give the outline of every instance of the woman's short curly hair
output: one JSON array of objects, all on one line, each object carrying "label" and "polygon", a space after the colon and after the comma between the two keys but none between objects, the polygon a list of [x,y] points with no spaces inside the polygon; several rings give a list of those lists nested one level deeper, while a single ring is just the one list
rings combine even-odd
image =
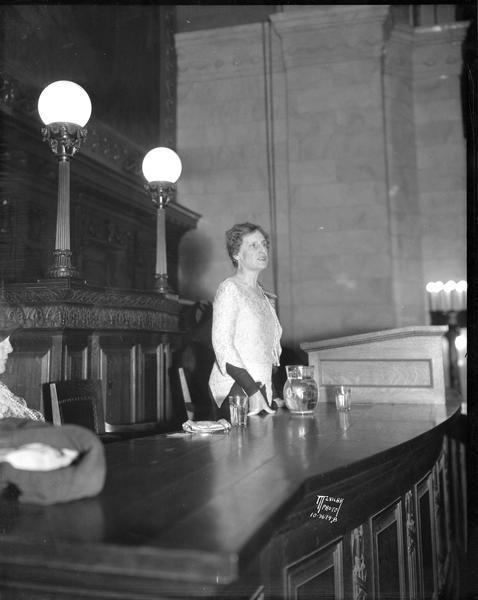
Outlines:
[{"label": "woman's short curly hair", "polygon": [[269,236],[261,226],[247,222],[245,223],[235,224],[232,228],[227,231],[225,235],[226,239],[226,245],[228,253],[234,267],[237,268],[238,264],[236,259],[233,257],[239,252],[244,236],[251,233],[258,231],[263,235],[267,243],[267,247],[269,247],[270,241]]}]

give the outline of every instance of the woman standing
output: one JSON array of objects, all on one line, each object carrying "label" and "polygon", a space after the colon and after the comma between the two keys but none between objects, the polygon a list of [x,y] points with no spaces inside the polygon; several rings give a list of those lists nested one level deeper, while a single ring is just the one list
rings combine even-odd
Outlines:
[{"label": "woman standing", "polygon": [[271,406],[273,397],[271,377],[273,365],[278,365],[281,352],[280,340],[282,329],[271,301],[258,280],[260,273],[268,266],[269,256],[269,237],[260,226],[249,223],[235,224],[226,234],[226,243],[229,256],[236,271],[234,275],[221,282],[217,290],[213,305],[212,341],[216,359],[209,380],[209,386],[214,402],[213,406],[218,418],[230,418],[227,397],[231,394],[245,392],[249,398],[249,415],[257,414],[264,410],[270,413],[274,412]]}]

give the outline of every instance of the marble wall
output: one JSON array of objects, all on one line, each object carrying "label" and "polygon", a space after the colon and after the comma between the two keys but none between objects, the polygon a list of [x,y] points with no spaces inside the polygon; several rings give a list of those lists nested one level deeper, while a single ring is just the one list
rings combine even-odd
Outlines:
[{"label": "marble wall", "polygon": [[[247,220],[260,223],[270,231],[268,162],[265,102],[263,25],[256,24],[177,35],[178,73],[178,151],[183,163],[183,171],[178,187],[178,201],[203,215],[196,234],[184,240],[181,255],[182,272],[181,295],[211,299],[220,280],[232,273],[232,266],[226,254],[224,232],[236,222]],[[271,273],[267,285],[271,287]]]},{"label": "marble wall", "polygon": [[[404,26],[391,26],[388,6],[321,6],[299,6],[271,16],[269,22],[176,35],[178,62],[178,151],[184,162],[179,187],[179,202],[203,215],[197,229],[184,236],[180,252],[180,292],[185,297],[211,299],[220,280],[233,273],[225,251],[224,231],[234,223],[247,220],[260,223],[272,233],[274,262],[263,278],[265,285],[279,294],[278,310],[284,329],[284,344],[294,346],[303,341],[426,322],[424,285],[430,278],[459,279],[464,268],[463,237],[458,245],[453,235],[444,235],[441,229],[447,204],[436,179],[462,193],[456,200],[457,221],[464,222],[465,157],[464,142],[453,125],[460,119],[458,79],[447,80],[436,97],[437,85],[421,79],[425,35]],[[425,105],[431,101],[443,104],[440,127],[424,127]],[[432,275],[434,244],[448,257],[450,274]],[[434,37],[439,48],[455,43],[459,34]],[[454,171],[444,171],[431,157],[440,157]],[[451,97],[438,99],[446,87]]]}]

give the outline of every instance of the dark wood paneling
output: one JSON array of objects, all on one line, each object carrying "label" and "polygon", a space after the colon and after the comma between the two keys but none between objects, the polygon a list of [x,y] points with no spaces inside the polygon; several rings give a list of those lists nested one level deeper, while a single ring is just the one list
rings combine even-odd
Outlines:
[{"label": "dark wood paneling", "polygon": [[135,349],[121,335],[120,339],[101,340],[100,363],[100,370],[103,387],[103,396],[105,400],[105,420],[110,423],[126,423],[136,421],[136,391],[134,387],[134,377]]}]

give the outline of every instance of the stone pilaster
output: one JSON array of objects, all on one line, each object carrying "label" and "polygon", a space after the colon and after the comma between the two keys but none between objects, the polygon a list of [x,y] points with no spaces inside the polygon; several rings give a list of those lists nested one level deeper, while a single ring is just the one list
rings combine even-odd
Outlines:
[{"label": "stone pilaster", "polygon": [[461,22],[455,24],[415,28],[413,60],[416,139],[417,143],[418,191],[423,223],[422,242],[424,281],[441,281],[466,279],[466,151],[463,128],[460,82],[462,66],[462,44],[469,23]]},{"label": "stone pilaster", "polygon": [[397,326],[403,326],[426,322],[424,310],[424,291],[422,267],[421,236],[421,219],[417,187],[417,167],[413,88],[413,51],[414,35],[412,26],[397,25],[389,33],[384,47],[383,60],[383,90],[384,134],[386,141],[387,202],[389,209],[389,219],[393,282],[393,308]]},{"label": "stone pilaster", "polygon": [[281,40],[286,82],[287,132],[289,162],[290,246],[294,320],[293,337],[304,341],[319,333],[323,336],[392,327],[396,325],[393,303],[392,258],[389,230],[390,226],[387,194],[382,77],[382,56],[384,45],[384,23],[388,14],[388,6],[329,6],[300,7],[272,16],[273,28]]}]

